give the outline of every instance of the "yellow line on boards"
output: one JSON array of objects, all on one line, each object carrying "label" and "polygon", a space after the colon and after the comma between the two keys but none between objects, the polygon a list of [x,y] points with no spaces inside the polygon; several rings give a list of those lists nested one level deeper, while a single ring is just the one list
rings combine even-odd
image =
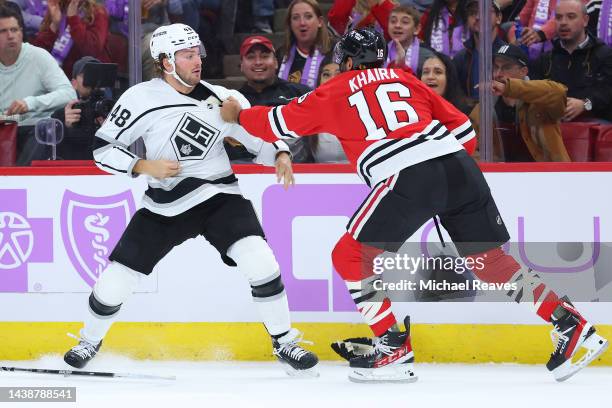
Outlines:
[{"label": "yellow line on boards", "polygon": [[[253,361],[272,360],[271,343],[262,323],[125,323],[120,322],[113,325],[103,345],[104,352],[120,354],[137,359],[164,360],[237,360]],[[549,334],[550,326],[539,325],[413,324],[411,330],[416,362],[463,363],[506,362],[532,364],[542,364],[546,362],[553,349]],[[66,336],[67,331],[77,335],[82,324],[66,322],[0,322],[0,360],[33,360],[49,354],[64,354],[76,341]],[[363,324],[337,323],[296,323],[295,327],[302,331],[305,339],[315,343],[307,348],[317,353],[322,360],[339,360],[329,346],[331,342],[349,337],[371,336],[369,328]],[[592,364],[612,366],[612,350],[601,356]],[[599,325],[597,333],[612,340],[612,325]]]}]

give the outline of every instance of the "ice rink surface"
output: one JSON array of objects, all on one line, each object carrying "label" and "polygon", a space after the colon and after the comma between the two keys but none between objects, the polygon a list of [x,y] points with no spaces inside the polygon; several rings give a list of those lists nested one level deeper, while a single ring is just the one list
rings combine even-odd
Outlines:
[{"label": "ice rink surface", "polygon": [[[300,407],[315,408],[365,406],[426,408],[431,407],[510,408],[563,407],[612,408],[612,367],[588,367],[564,383],[556,383],[543,366],[500,364],[471,365],[449,364],[417,364],[414,369],[420,380],[410,384],[354,384],[347,380],[348,366],[337,362],[324,362],[319,365],[320,378],[289,378],[278,363],[268,362],[253,363],[181,362],[137,361],[110,355],[99,355],[86,369],[93,371],[106,371],[177,376],[175,381],[123,379],[119,378],[67,377],[56,375],[0,372],[0,386],[20,387],[29,386],[72,386],[77,388],[77,403],[52,403],[52,407],[117,408],[194,407]],[[37,361],[1,361],[2,366],[68,369],[59,356],[49,356]],[[0,403],[0,407],[9,406],[21,407],[46,405],[42,403]]]}]

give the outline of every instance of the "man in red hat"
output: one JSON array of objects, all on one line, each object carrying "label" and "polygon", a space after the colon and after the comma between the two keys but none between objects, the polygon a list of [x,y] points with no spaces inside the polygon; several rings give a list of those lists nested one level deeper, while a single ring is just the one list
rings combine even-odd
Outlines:
[{"label": "man in red hat", "polygon": [[[270,39],[263,36],[252,36],[245,39],[240,48],[240,68],[247,82],[238,91],[245,96],[252,106],[274,106],[285,105],[295,98],[312,90],[308,87],[298,83],[293,83],[277,77],[278,63],[275,53],[275,49]],[[294,162],[301,162],[312,161],[309,148],[305,141],[301,140],[290,144]],[[226,144],[226,149],[231,160],[251,160],[252,155],[240,146],[233,143],[231,147]]]},{"label": "man in red hat", "polygon": [[312,90],[306,86],[301,84],[292,83],[277,77],[278,63],[275,53],[275,49],[270,39],[262,36],[252,36],[245,39],[240,48],[240,55],[241,59],[240,66],[241,71],[248,82],[239,90],[249,101],[253,105],[273,106],[284,105],[294,98],[296,98]]}]

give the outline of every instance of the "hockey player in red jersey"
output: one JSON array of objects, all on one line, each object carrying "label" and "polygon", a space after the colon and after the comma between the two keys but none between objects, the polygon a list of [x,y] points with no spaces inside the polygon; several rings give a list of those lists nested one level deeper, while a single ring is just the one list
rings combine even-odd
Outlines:
[{"label": "hockey player in red jersey", "polygon": [[[268,141],[287,139],[324,132],[336,135],[357,173],[373,189],[347,224],[347,232],[339,239],[332,253],[333,266],[345,282],[362,316],[377,338],[370,353],[355,356],[350,361],[350,379],[357,382],[388,381],[411,382],[417,380],[411,364],[414,360],[409,333],[409,318],[405,320],[406,332],[398,331],[389,299],[384,291],[374,289],[381,277],[373,272],[373,259],[384,251],[396,252],[406,240],[430,218],[438,216],[454,242],[461,256],[481,260],[483,267],[473,271],[480,280],[493,283],[514,283],[517,289],[507,294],[513,301],[528,303],[541,318],[552,323],[558,338],[547,367],[558,381],[567,379],[602,353],[608,344],[565,298],[559,298],[532,270],[522,267],[500,248],[509,236],[483,175],[476,163],[469,155],[475,147],[475,133],[468,118],[409,73],[401,70],[381,68],[386,58],[386,44],[379,33],[368,28],[348,32],[336,46],[335,59],[343,73],[311,92],[285,106],[273,107],[255,107],[243,110],[231,97],[223,103],[222,117],[229,122],[239,122],[247,131]],[[588,350],[583,360],[573,363],[572,358],[581,346]]]}]

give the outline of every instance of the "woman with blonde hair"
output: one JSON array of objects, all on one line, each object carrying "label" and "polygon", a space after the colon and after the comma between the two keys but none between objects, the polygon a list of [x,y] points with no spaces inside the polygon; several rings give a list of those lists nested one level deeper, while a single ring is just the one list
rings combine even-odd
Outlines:
[{"label": "woman with blonde hair", "polygon": [[288,7],[286,22],[286,38],[285,45],[278,55],[278,60],[282,62],[279,70],[278,77],[296,83],[301,83],[313,89],[317,86],[322,62],[331,49],[331,43],[320,6],[316,0],[293,0]]},{"label": "woman with blonde hair", "polygon": [[92,56],[103,62],[111,62],[106,46],[109,29],[109,19],[105,8],[97,4],[95,0],[49,0],[47,12],[44,18],[39,32],[31,42],[34,45],[45,49],[52,54],[69,78],[72,78],[72,68],[74,63],[83,56]]}]

